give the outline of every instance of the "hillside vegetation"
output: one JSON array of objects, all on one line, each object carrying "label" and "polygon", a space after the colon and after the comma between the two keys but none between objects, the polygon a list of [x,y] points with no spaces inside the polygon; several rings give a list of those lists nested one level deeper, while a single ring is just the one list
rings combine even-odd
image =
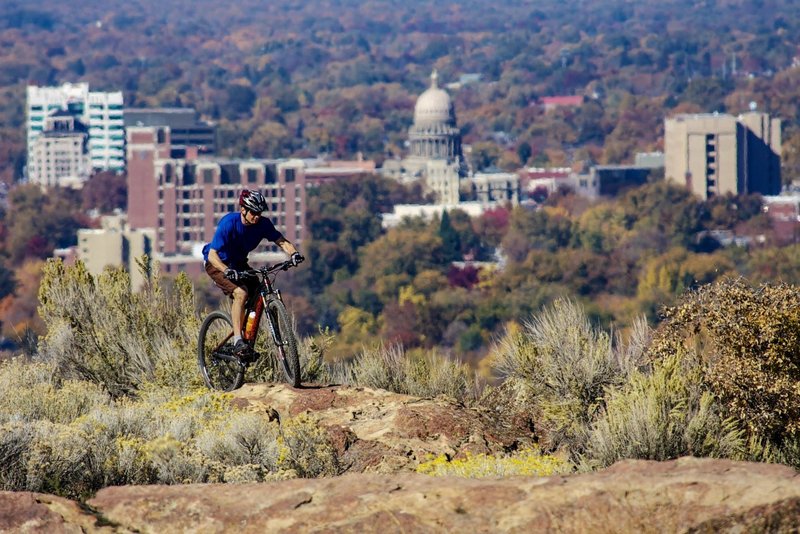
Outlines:
[{"label": "hillside vegetation", "polygon": [[[364,345],[373,346],[382,341],[412,349],[437,349],[474,363],[485,357],[493,340],[561,297],[580,303],[592,319],[603,327],[626,332],[643,314],[654,327],[662,319],[661,306],[672,305],[681,293],[728,276],[744,276],[755,284],[779,281],[798,285],[798,245],[781,240],[762,211],[760,196],[724,196],[701,202],[684,189],[658,180],[627,192],[616,198],[591,203],[572,194],[554,194],[538,209],[499,207],[473,219],[457,210],[430,221],[408,220],[389,230],[381,230],[378,213],[387,210],[391,182],[354,180],[324,186],[310,193],[308,220],[312,239],[304,244],[309,260],[288,285],[303,334],[316,334],[315,324],[330,328],[336,335],[329,353],[332,358],[349,358]],[[710,234],[722,230],[749,240],[749,245],[724,247]],[[469,257],[477,263],[455,263]]]},{"label": "hillside vegetation", "polygon": [[[546,474],[603,467],[623,458],[665,460],[687,455],[780,462],[800,468],[798,452],[800,361],[796,332],[800,331],[800,292],[795,285],[752,285],[740,279],[726,279],[685,294],[655,331],[642,320],[628,339],[617,338],[591,324],[579,304],[562,299],[526,320],[522,329],[508,332],[495,348],[492,365],[502,382],[477,390],[468,386],[465,368],[434,353],[419,361],[393,349],[360,356],[347,365],[324,363],[324,346],[303,343],[304,381],[336,381],[427,396],[443,395],[508,422],[511,432],[539,443],[540,448],[457,459],[439,458],[419,465],[420,473],[478,476],[513,473]],[[276,420],[268,413],[238,410],[229,396],[199,389],[190,333],[198,320],[190,313],[174,313],[154,329],[147,320],[168,310],[185,311],[186,281],[154,286],[127,302],[129,318],[117,316],[108,297],[128,290],[127,273],[112,270],[97,278],[86,274],[81,264],[66,268],[54,261],[46,268],[42,312],[49,329],[38,353],[31,359],[19,357],[0,365],[0,489],[37,491],[84,498],[109,485],[157,483],[262,481],[280,478],[329,476],[341,473],[344,464],[331,435],[315,422],[313,414]],[[100,303],[114,320],[104,322],[95,310]]]}]

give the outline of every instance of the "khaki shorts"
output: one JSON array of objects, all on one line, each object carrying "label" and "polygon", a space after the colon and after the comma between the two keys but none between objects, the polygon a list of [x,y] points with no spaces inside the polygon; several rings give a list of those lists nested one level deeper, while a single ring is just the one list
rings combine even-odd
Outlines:
[{"label": "khaki shorts", "polygon": [[206,262],[205,269],[210,278],[214,281],[215,285],[221,289],[225,295],[232,297],[234,290],[239,286],[225,277],[224,272],[214,267],[210,262]]}]

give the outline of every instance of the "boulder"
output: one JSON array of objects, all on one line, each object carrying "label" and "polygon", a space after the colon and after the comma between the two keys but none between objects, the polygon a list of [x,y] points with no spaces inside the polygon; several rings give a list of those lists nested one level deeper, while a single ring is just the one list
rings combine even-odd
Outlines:
[{"label": "boulder", "polygon": [[65,534],[89,532],[107,533],[118,532],[131,532],[123,527],[111,525],[95,514],[81,507],[78,503],[62,498],[50,495],[27,492],[6,492],[0,492],[0,532],[15,532],[53,534]]}]

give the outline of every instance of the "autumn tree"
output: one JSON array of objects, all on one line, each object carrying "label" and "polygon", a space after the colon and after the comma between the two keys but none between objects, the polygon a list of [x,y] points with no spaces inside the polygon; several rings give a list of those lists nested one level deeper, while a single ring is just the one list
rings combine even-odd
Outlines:
[{"label": "autumn tree", "polygon": [[127,179],[124,174],[107,171],[103,171],[93,175],[84,185],[81,191],[82,201],[82,207],[84,210],[95,209],[104,214],[112,213],[115,209],[125,210],[127,205]]},{"label": "autumn tree", "polygon": [[77,192],[69,189],[54,188],[46,194],[36,185],[23,185],[13,189],[9,196],[9,210],[6,217],[8,232],[6,245],[13,264],[19,263],[25,258],[48,258],[55,248],[76,244],[78,229],[88,224],[83,217],[75,208],[81,204]]}]

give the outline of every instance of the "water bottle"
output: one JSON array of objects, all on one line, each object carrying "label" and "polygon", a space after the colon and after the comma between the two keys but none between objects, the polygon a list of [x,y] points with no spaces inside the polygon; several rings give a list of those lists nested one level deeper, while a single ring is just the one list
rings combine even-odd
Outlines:
[{"label": "water bottle", "polygon": [[250,311],[247,317],[246,325],[245,330],[245,339],[252,339],[255,334],[256,324],[256,311]]}]

